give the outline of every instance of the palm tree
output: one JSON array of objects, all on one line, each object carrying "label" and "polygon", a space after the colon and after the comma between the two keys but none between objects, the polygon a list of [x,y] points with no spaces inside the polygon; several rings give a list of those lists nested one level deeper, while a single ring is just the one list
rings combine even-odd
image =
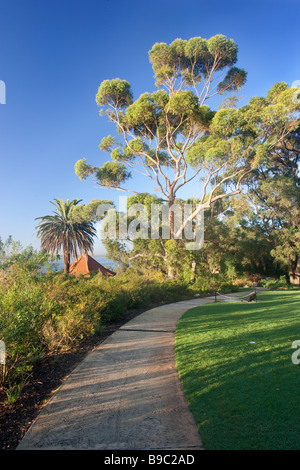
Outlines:
[{"label": "palm tree", "polygon": [[76,199],[63,201],[59,199],[54,199],[55,202],[50,201],[57,209],[54,214],[36,218],[40,221],[36,228],[38,230],[37,237],[41,239],[41,248],[46,250],[49,254],[56,254],[62,249],[63,253],[64,273],[69,273],[70,257],[73,255],[78,256],[78,249],[86,253],[92,250],[94,242],[92,238],[96,235],[96,231],[91,220],[76,220],[72,215],[74,208],[81,200]]}]

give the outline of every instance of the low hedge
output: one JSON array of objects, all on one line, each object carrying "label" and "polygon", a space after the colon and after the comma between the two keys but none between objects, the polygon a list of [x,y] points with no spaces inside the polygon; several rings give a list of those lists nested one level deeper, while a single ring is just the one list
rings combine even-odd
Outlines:
[{"label": "low hedge", "polygon": [[124,316],[129,312],[137,309],[174,301],[193,296],[193,288],[184,282],[173,282],[159,276],[151,279],[133,271],[108,279],[97,273],[89,279],[63,275],[59,273],[38,273],[32,274],[19,268],[16,272],[11,271],[0,277],[0,340],[4,341],[6,348],[6,363],[0,372],[0,385],[14,384],[23,381],[35,362],[47,355],[67,350],[79,341],[100,331],[109,323]]}]

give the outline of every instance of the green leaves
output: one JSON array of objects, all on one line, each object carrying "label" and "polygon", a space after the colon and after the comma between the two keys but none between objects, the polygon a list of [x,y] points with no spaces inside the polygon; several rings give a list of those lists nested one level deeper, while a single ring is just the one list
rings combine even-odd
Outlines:
[{"label": "green leaves", "polygon": [[238,47],[232,39],[227,39],[225,35],[218,34],[207,40],[207,46],[211,56],[218,65],[218,69],[222,69],[227,66],[231,66],[236,63],[237,59]]},{"label": "green leaves", "polygon": [[227,138],[232,136],[236,133],[238,128],[242,125],[242,115],[241,111],[231,108],[222,109],[217,112],[213,118],[211,124],[210,129],[213,134],[223,138]]},{"label": "green leaves", "polygon": [[254,159],[253,158],[252,167],[254,169],[260,168],[266,161],[270,153],[269,150],[269,146],[265,144],[261,143],[260,142],[257,146]]},{"label": "green leaves", "polygon": [[137,132],[139,128],[143,132],[152,133],[150,132],[155,132],[156,111],[154,102],[153,102],[149,93],[144,93],[129,107],[127,108],[126,113],[122,122],[123,126],[125,124],[129,129],[133,129]]},{"label": "green leaves", "polygon": [[195,115],[198,109],[198,100],[196,96],[190,91],[184,91],[176,92],[172,97],[169,104],[168,109],[170,113],[185,117],[186,116],[190,116]]},{"label": "green leaves", "polygon": [[217,166],[221,166],[225,162],[231,163],[230,162],[231,146],[230,142],[219,138],[215,136],[209,136],[197,141],[187,152],[187,160],[190,165],[195,168],[201,168],[204,170],[210,167]]},{"label": "green leaves", "polygon": [[182,78],[185,80],[186,84],[193,85],[200,82],[212,72],[220,71],[226,67],[231,67],[236,63],[238,49],[236,43],[231,39],[227,39],[226,36],[219,34],[207,40],[200,37],[191,38],[189,41],[178,39],[172,42],[169,46],[165,43],[156,43],[149,52],[149,58],[154,70],[157,81],[157,86],[165,85],[169,82]]},{"label": "green leaves", "polygon": [[210,58],[210,54],[207,43],[207,40],[200,37],[194,37],[189,40],[186,44],[185,49],[185,53],[191,64],[193,64],[192,69],[199,75],[204,69],[204,65],[208,60]]},{"label": "green leaves", "polygon": [[225,77],[223,81],[218,84],[218,91],[221,95],[222,94],[226,92],[238,90],[244,85],[246,81],[247,73],[242,69],[240,69],[236,67],[231,67],[233,68],[230,68]]},{"label": "green leaves", "polygon": [[77,161],[75,165],[75,174],[82,180],[86,180],[87,177],[93,174],[94,168],[86,163],[87,160],[84,158],[82,159]]},{"label": "green leaves", "polygon": [[266,98],[267,102],[272,103],[276,103],[278,100],[279,95],[284,91],[288,89],[288,85],[284,82],[276,82],[278,83],[274,84],[268,92],[266,96]]},{"label": "green leaves", "polygon": [[105,162],[104,165],[96,170],[96,177],[100,185],[112,188],[116,188],[120,187],[120,184],[124,182],[131,177],[131,173],[127,171],[126,166],[117,162]]},{"label": "green leaves", "polygon": [[95,176],[99,185],[111,188],[119,188],[121,183],[125,182],[129,178],[131,177],[131,173],[127,171],[126,166],[123,164],[119,163],[119,160],[125,160],[126,156],[121,152],[119,148],[115,148],[117,149],[112,150],[111,154],[113,161],[107,162],[101,167],[90,166],[86,163],[86,159],[79,160],[75,165],[75,170],[76,174],[81,180],[85,180],[89,176]]},{"label": "green leaves", "polygon": [[132,95],[129,82],[118,78],[111,80],[106,80],[102,82],[99,88],[96,96],[96,100],[97,104],[101,106],[110,105],[116,108],[122,108],[126,107],[130,105],[132,101]]},{"label": "green leaves", "polygon": [[109,136],[103,138],[99,146],[100,149],[107,152],[112,152],[112,149],[118,147],[118,144],[114,137],[113,138],[110,134]]},{"label": "green leaves", "polygon": [[164,43],[156,43],[149,52],[149,59],[152,64],[155,75],[157,81],[156,83],[159,87],[163,82],[164,80],[173,78],[179,75],[183,69],[186,69],[188,65],[187,59],[185,55],[185,47],[186,41],[182,41],[181,39],[177,39],[169,46]]},{"label": "green leaves", "polygon": [[190,147],[187,153],[187,162],[195,168],[206,168],[212,165],[216,166],[226,162],[226,167],[236,171],[240,168],[247,172],[264,167],[272,156],[272,149],[277,146],[283,137],[291,132],[295,127],[295,115],[291,106],[291,96],[294,89],[288,89],[284,83],[278,83],[273,86],[265,98],[261,97],[255,97],[250,100],[248,105],[238,109],[231,108],[221,109],[215,114],[211,122],[208,135],[200,138]]}]

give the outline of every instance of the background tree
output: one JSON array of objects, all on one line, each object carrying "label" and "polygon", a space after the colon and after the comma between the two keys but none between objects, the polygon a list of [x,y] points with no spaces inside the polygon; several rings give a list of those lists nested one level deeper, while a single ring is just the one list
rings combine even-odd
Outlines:
[{"label": "background tree", "polygon": [[[300,175],[299,170],[300,156],[300,130],[298,109],[295,105],[294,111],[295,119],[289,122],[289,133],[272,145],[270,157],[260,167],[255,170],[249,180],[249,191],[245,196],[258,222],[273,244],[271,254],[288,272],[292,283],[300,284]],[[282,101],[282,97],[290,95],[286,83],[279,83],[268,93],[268,98],[274,103]]]},{"label": "background tree", "polygon": [[6,261],[14,255],[19,253],[22,249],[22,247],[19,241],[14,241],[11,235],[4,241],[3,242],[0,236],[0,263],[2,264],[6,262]]},{"label": "background tree", "polygon": [[250,205],[256,218],[258,224],[272,243],[271,253],[275,260],[286,269],[289,274],[291,283],[300,284],[300,182],[297,170],[292,173],[290,171],[290,167],[288,165],[272,170],[273,175],[270,175],[271,169],[259,174],[258,180],[259,184],[256,187],[248,196],[248,200],[251,193]]},{"label": "background tree", "polygon": [[79,220],[74,217],[75,213],[75,207],[82,201],[77,199],[62,201],[64,200],[54,199],[55,202],[50,201],[55,207],[54,215],[48,215],[35,219],[40,221],[36,228],[38,229],[37,234],[38,238],[41,238],[41,248],[52,254],[58,254],[61,249],[63,253],[64,273],[69,273],[70,257],[73,255],[78,256],[78,249],[82,252],[92,251],[96,231],[91,220]]}]

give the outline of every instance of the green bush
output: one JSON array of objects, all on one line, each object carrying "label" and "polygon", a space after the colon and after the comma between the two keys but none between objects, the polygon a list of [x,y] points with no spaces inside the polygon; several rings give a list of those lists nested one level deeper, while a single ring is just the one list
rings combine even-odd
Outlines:
[{"label": "green bush", "polygon": [[233,282],[225,275],[221,274],[215,274],[207,273],[197,277],[194,285],[194,289],[198,289],[200,294],[204,294],[208,292],[212,292],[216,291],[221,292],[231,292],[237,289]]},{"label": "green bush", "polygon": [[16,265],[14,269],[8,269],[0,278],[0,339],[5,342],[7,354],[6,361],[6,374],[2,374],[2,382],[9,383],[12,389],[24,381],[36,361],[48,354],[56,354],[60,351],[64,351],[75,345],[81,340],[92,335],[97,331],[101,331],[105,325],[122,317],[132,310],[174,301],[193,295],[194,291],[187,283],[170,281],[160,276],[146,276],[130,270],[126,273],[109,279],[104,277],[99,273],[92,275],[89,279],[63,275],[59,273],[30,272]]},{"label": "green bush", "polygon": [[286,276],[280,276],[280,278],[278,279],[263,279],[260,281],[260,285],[265,288],[272,290],[280,289],[286,289],[290,287],[290,286],[288,283]]},{"label": "green bush", "polygon": [[6,343],[7,361],[5,372],[0,374],[0,386],[6,381],[13,390],[24,382],[34,363],[46,355],[68,350],[81,340],[103,330],[106,325],[123,317],[128,313],[136,309],[145,308],[190,298],[197,294],[203,295],[214,290],[222,291],[235,289],[225,275],[214,275],[204,272],[197,275],[195,282],[190,282],[190,275],[183,276],[175,281],[169,280],[160,272],[141,270],[130,268],[124,273],[120,273],[112,278],[105,278],[100,272],[92,274],[90,278],[76,277],[43,269],[43,263],[48,259],[26,251],[26,259],[22,256],[4,267],[0,273],[0,339]]}]

